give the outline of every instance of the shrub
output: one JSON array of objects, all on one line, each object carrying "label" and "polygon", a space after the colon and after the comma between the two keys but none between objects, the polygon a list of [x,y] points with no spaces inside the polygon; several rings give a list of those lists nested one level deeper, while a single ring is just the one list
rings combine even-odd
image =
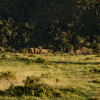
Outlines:
[{"label": "shrub", "polygon": [[5,48],[4,47],[0,47],[0,53],[5,52]]},{"label": "shrub", "polygon": [[26,79],[27,80],[23,80],[25,88],[26,87],[34,87],[34,85],[37,85],[39,80],[39,78],[38,77],[30,76],[31,77],[27,76]]},{"label": "shrub", "polygon": [[88,98],[90,99],[86,99],[89,100],[100,100],[97,98]]},{"label": "shrub", "polygon": [[41,83],[43,84],[38,84],[39,78],[37,77],[31,76],[27,76],[26,80],[22,81],[24,82],[24,86],[15,86],[12,84],[6,91],[7,94],[13,96],[24,96],[22,95],[26,96],[24,95],[28,96],[32,95],[31,96],[35,95],[33,96],[45,97],[43,96],[50,97],[59,97],[63,96],[63,94],[60,90],[53,87],[49,85],[45,84]]},{"label": "shrub", "polygon": [[74,50],[69,50],[68,53],[69,55],[73,55],[74,54]]},{"label": "shrub", "polygon": [[5,92],[10,95],[13,96],[14,96],[14,90],[15,88],[13,84],[5,91]]},{"label": "shrub", "polygon": [[10,58],[10,55],[8,54],[3,54],[5,55],[2,55],[2,58],[6,59],[4,58]]},{"label": "shrub", "polygon": [[24,82],[24,86],[17,86],[11,85],[6,91],[6,92],[8,95],[17,96],[31,96],[46,97],[64,97],[62,96],[66,95],[66,93],[70,92],[71,93],[75,93],[81,95],[79,94],[85,93],[83,91],[78,89],[78,88],[69,87],[63,88],[56,88],[47,84],[42,83],[40,84],[38,83],[40,78],[38,77],[31,76],[27,76],[26,78],[27,79],[22,82]]},{"label": "shrub", "polygon": [[82,47],[81,50],[82,52],[81,53],[85,55],[89,55],[93,54],[93,50],[91,49],[85,48],[87,47]]},{"label": "shrub", "polygon": [[64,95],[64,93],[59,89],[55,88],[54,90],[53,88],[53,93],[55,97],[63,97]]},{"label": "shrub", "polygon": [[92,60],[94,58],[90,58],[89,57],[85,58],[85,60]]},{"label": "shrub", "polygon": [[83,92],[82,90],[75,87],[67,87],[63,89],[60,89],[65,93],[69,92],[71,93],[80,94],[78,95],[84,94],[84,90]]},{"label": "shrub", "polygon": [[13,84],[7,89],[5,90],[7,91],[5,91],[7,95],[14,96],[22,96],[24,94],[25,88],[26,87],[18,86],[14,86]]},{"label": "shrub", "polygon": [[40,84],[36,87],[35,88],[36,92],[35,93],[36,96],[45,97],[43,96],[50,97],[59,97],[63,96],[63,94],[60,90],[53,87],[49,85],[45,84]]},{"label": "shrub", "polygon": [[95,69],[90,69],[90,73],[91,72],[97,73],[100,72],[100,69],[94,68]]},{"label": "shrub", "polygon": [[18,51],[21,53],[27,53],[27,48],[23,48]]},{"label": "shrub", "polygon": [[98,79],[94,80],[91,82],[96,83],[100,83],[100,80]]},{"label": "shrub", "polygon": [[7,47],[6,50],[7,52],[16,53],[18,52],[13,48],[11,47]]},{"label": "shrub", "polygon": [[16,76],[14,72],[10,71],[5,71],[7,72],[2,71],[0,74],[0,79],[4,78],[5,79],[16,79]]}]

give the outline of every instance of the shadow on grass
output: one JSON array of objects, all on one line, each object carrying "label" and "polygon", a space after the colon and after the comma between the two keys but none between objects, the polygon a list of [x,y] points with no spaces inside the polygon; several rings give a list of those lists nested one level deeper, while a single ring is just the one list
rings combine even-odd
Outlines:
[{"label": "shadow on grass", "polygon": [[[76,61],[66,61],[60,60],[62,61],[58,60],[60,61],[49,61],[47,62],[52,64],[53,63],[58,64],[56,63],[69,64],[74,64],[85,65],[89,64],[93,65],[97,65],[100,64],[100,62],[86,62],[82,61],[84,62]],[[19,57],[15,59],[0,59],[0,62],[5,62],[3,61],[10,62],[14,61],[25,62],[23,63],[28,62],[35,62],[35,60],[27,58],[21,58]]]},{"label": "shadow on grass", "polygon": [[5,96],[6,94],[4,91],[0,90],[0,96]]},{"label": "shadow on grass", "polygon": [[51,61],[52,63],[56,63],[69,64],[74,64],[85,65],[89,64],[93,65],[97,65],[100,64],[100,62],[79,62],[67,61]]},{"label": "shadow on grass", "polygon": [[34,61],[34,60],[26,58],[18,58],[18,57],[14,59],[9,58],[5,59],[0,59],[0,62],[5,62],[3,61],[7,62],[13,62],[11,61],[19,62],[25,62],[30,61]]}]

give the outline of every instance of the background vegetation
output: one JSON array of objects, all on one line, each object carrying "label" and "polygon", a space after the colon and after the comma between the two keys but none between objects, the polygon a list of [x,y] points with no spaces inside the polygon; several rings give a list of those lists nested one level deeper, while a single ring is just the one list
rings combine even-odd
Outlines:
[{"label": "background vegetation", "polygon": [[100,5],[99,6],[100,1],[98,0],[56,0],[58,1],[52,0],[47,0],[49,1],[43,0],[8,0],[10,1],[4,0],[0,0],[0,51],[5,51],[3,50],[15,52],[15,50],[18,51],[25,48],[42,46],[42,47],[47,49],[51,49],[55,51],[59,51],[70,52],[74,49],[79,49],[82,47],[88,48],[93,50],[94,54],[96,52],[100,52],[100,22],[100,11],[99,13]]}]

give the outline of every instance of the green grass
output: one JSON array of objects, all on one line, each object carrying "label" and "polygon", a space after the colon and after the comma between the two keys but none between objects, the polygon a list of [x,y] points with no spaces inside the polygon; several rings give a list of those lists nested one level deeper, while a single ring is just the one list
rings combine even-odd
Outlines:
[{"label": "green grass", "polygon": [[[4,58],[1,56],[5,54],[0,54],[0,72],[5,72],[9,71],[13,72],[16,76],[16,79],[12,79],[6,80],[8,79],[2,78],[0,81],[0,100],[8,99],[11,100],[17,99],[20,100],[67,100],[65,99],[72,100],[91,100],[94,98],[99,100],[100,98],[100,57],[95,55],[82,55],[77,58],[79,59],[76,59],[76,56],[72,55],[61,54],[49,55],[38,55],[32,54],[34,55],[28,55],[26,58],[24,54],[14,54],[9,53],[9,58]],[[53,98],[47,97],[40,97],[32,96],[14,97],[10,97],[6,94],[5,93],[5,89],[8,89],[11,84],[14,84],[14,86],[22,86],[24,85],[23,80],[25,80],[27,76],[32,76],[39,77],[40,79],[38,83],[41,84],[43,83],[59,89],[60,88],[64,89],[64,88],[68,87],[72,87],[77,89],[83,92],[81,95],[76,93],[71,92],[67,92],[63,97],[51,97]]]}]

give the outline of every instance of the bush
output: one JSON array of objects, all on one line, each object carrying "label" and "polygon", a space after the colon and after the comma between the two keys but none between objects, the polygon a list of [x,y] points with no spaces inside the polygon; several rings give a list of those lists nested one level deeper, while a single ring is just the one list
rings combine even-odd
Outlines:
[{"label": "bush", "polygon": [[18,86],[14,86],[13,84],[7,89],[5,90],[7,91],[5,91],[7,95],[14,96],[22,96],[24,94],[25,88],[26,87]]},{"label": "bush", "polygon": [[34,87],[34,85],[37,85],[39,80],[39,78],[38,77],[30,76],[31,77],[27,76],[26,79],[27,80],[23,80],[25,88],[26,87]]},{"label": "bush", "polygon": [[97,98],[88,98],[90,99],[86,99],[89,100],[100,100]]},{"label": "bush", "polygon": [[47,84],[42,83],[40,84],[38,83],[40,79],[39,77],[29,76],[27,76],[26,80],[22,81],[24,82],[24,86],[17,86],[11,85],[6,91],[7,94],[13,96],[31,96],[46,97],[63,97],[63,96],[67,94],[65,93],[71,92],[69,93],[73,93],[80,94],[78,95],[85,93],[83,91],[76,88],[71,87],[61,88],[56,88]]},{"label": "bush", "polygon": [[100,83],[100,80],[98,79],[94,80],[91,82],[96,83]]},{"label": "bush", "polygon": [[2,71],[0,74],[0,79],[2,79],[3,78],[8,80],[9,79],[16,79],[16,76],[14,72],[10,71],[5,71],[7,72]]},{"label": "bush", "polygon": [[82,52],[81,53],[85,55],[89,55],[93,54],[93,50],[91,49],[85,48],[87,47],[82,47],[81,50]]},{"label": "bush", "polygon": [[68,53],[69,55],[73,55],[74,54],[74,50],[69,50]]},{"label": "bush", "polygon": [[62,91],[59,89],[55,88],[54,90],[53,88],[53,95],[56,97],[63,97],[64,95],[63,91]]},{"label": "bush", "polygon": [[10,55],[9,54],[6,54],[2,55],[2,58],[10,58]]},{"label": "bush", "polygon": [[7,47],[6,50],[7,52],[16,53],[18,52],[13,48],[11,47]]},{"label": "bush", "polygon": [[27,48],[23,48],[18,51],[21,53],[27,53]]},{"label": "bush", "polygon": [[99,73],[100,71],[100,69],[94,68],[95,69],[90,69],[90,72]]},{"label": "bush", "polygon": [[61,94],[60,90],[56,89],[53,87],[49,85],[45,84],[41,83],[43,84],[38,84],[39,80],[39,77],[35,77],[33,76],[29,77],[29,75],[26,79],[25,81],[24,79],[24,86],[30,88],[31,89],[31,93],[29,94],[33,95],[34,94],[36,96],[44,97],[45,96],[51,97],[56,96],[56,97],[61,96]]},{"label": "bush", "polygon": [[71,93],[80,94],[78,95],[84,94],[84,90],[83,92],[82,90],[75,87],[67,87],[63,89],[64,90],[60,89],[65,93],[70,92]]},{"label": "bush", "polygon": [[0,53],[5,52],[5,48],[4,47],[0,47]]}]

